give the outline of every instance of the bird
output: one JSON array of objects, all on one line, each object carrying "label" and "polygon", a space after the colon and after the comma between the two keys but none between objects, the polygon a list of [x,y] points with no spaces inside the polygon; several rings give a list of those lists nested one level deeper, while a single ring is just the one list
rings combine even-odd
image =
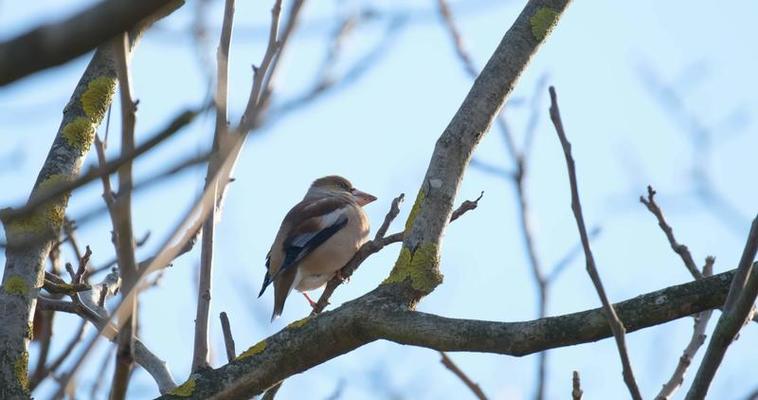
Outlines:
[{"label": "bird", "polygon": [[271,319],[273,321],[282,314],[286,298],[293,288],[301,292],[313,307],[315,304],[305,292],[322,287],[348,262],[361,246],[367,241],[370,227],[368,218],[362,207],[378,199],[374,196],[356,189],[349,180],[336,174],[316,179],[308,189],[303,199],[286,214],[266,258],[266,273],[258,298],[262,296],[269,285],[273,283],[274,289],[274,306]]}]

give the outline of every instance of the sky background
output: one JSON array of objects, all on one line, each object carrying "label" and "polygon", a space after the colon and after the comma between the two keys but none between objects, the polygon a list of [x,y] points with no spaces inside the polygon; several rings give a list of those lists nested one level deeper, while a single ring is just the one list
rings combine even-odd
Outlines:
[{"label": "sky background", "polygon": [[[557,88],[562,116],[576,158],[580,192],[587,225],[603,229],[591,245],[609,297],[615,302],[692,279],[649,213],[637,200],[651,183],[679,241],[688,245],[699,265],[708,254],[716,257],[716,273],[733,268],[739,259],[758,197],[753,164],[758,141],[755,117],[758,24],[753,23],[758,4],[747,2],[729,4],[645,1],[629,2],[574,2],[526,70],[510,99],[506,114],[518,143],[522,143],[530,118],[537,117],[526,185],[538,253],[547,271],[578,243],[563,155],[549,118],[546,83]],[[361,23],[345,43],[337,75],[383,43],[381,56],[371,59],[369,70],[349,84],[269,123],[249,138],[237,168],[218,228],[212,309],[213,367],[226,363],[217,313],[228,312],[239,352],[308,313],[308,304],[293,295],[279,321],[268,323],[273,295],[256,298],[263,276],[263,260],[284,215],[302,196],[313,179],[328,174],[344,174],[359,188],[380,197],[365,210],[377,228],[394,197],[401,193],[413,200],[437,139],[471,87],[437,14],[436,1],[338,1],[306,2],[301,25],[286,52],[275,88],[274,109],[309,89],[328,49],[328,38],[340,19],[369,6],[379,17]],[[507,321],[531,320],[537,314],[536,292],[520,235],[514,189],[508,180],[470,167],[460,191],[459,202],[485,192],[478,208],[450,226],[444,238],[441,268],[446,280],[418,306],[420,310],[446,316]],[[200,13],[209,33],[205,47],[189,35],[199,7],[193,0],[145,35],[132,61],[133,93],[139,100],[137,140],[143,142],[181,110],[201,104],[207,96],[207,61],[212,68],[224,2],[213,0]],[[471,398],[467,388],[440,364],[436,351],[378,341],[287,380],[279,394],[281,399],[325,399],[339,387],[343,399],[414,399]],[[2,207],[19,205],[26,199],[59,125],[61,112],[90,57],[86,55],[0,89],[0,178]],[[187,378],[191,362],[199,249],[199,245],[168,268],[159,286],[140,296],[141,339],[168,364],[179,383]],[[549,351],[547,399],[569,397],[572,370],[579,370],[586,399],[627,397],[613,340]],[[134,194],[135,235],[152,234],[137,258],[153,255],[201,190],[205,170],[200,166]],[[669,377],[692,332],[692,319],[686,318],[627,335],[630,354],[641,391],[651,399]],[[271,2],[238,0],[230,67],[230,120],[236,123],[245,105],[252,77],[249,65],[260,62],[266,42]],[[452,358],[494,399],[528,399],[534,392],[537,355],[519,358],[487,354],[453,353]],[[475,1],[451,3],[465,43],[477,65],[483,65],[523,6],[523,2]],[[754,367],[758,353],[758,330],[752,323],[730,348],[709,392],[714,399],[743,399],[758,387]],[[43,22],[57,20],[91,5],[94,1],[0,1],[0,41],[8,39]],[[209,147],[214,119],[209,114],[134,165],[137,182]],[[550,289],[549,316],[599,307],[599,300],[584,269],[583,257],[577,257],[564,271]],[[388,273],[400,248],[396,244],[371,257],[332,298],[333,307],[373,289]],[[95,267],[113,259],[109,218],[102,212],[79,228],[79,242],[92,246]],[[476,149],[475,159],[512,170],[500,131],[494,128]],[[72,219],[103,207],[99,182],[74,193],[68,210]],[[107,348],[102,342],[79,376],[79,395],[87,398]],[[154,381],[138,369],[128,396],[136,400],[157,395]],[[77,317],[58,316],[52,354],[59,352],[77,324]],[[119,117],[114,106],[109,156],[118,154]],[[406,204],[391,231],[401,228],[411,204]],[[55,386],[48,382],[35,394],[46,399]],[[109,382],[113,363],[109,361],[105,377]],[[84,165],[96,161],[92,151]],[[692,365],[698,367],[704,347]],[[694,368],[686,377],[688,389]]]}]

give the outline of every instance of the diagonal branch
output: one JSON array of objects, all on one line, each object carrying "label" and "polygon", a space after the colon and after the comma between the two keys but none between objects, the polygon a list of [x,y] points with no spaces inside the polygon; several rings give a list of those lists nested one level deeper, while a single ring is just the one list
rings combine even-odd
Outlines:
[{"label": "diagonal branch", "polygon": [[465,372],[462,371],[449,357],[446,353],[439,351],[441,358],[440,362],[463,382],[479,400],[487,400],[487,397],[476,382],[472,381]]},{"label": "diagonal branch", "polygon": [[628,354],[624,337],[626,329],[610,302],[606,294],[595,264],[594,258],[590,247],[589,236],[586,229],[579,197],[577,180],[574,161],[571,152],[571,146],[565,134],[558,107],[555,89],[551,86],[549,90],[551,99],[550,116],[562,146],[567,165],[571,191],[571,207],[575,217],[585,254],[587,271],[600,298],[617,345],[622,364],[624,380],[633,399],[638,400],[642,399],[639,389],[635,380]]},{"label": "diagonal branch", "polygon": [[686,396],[686,400],[702,399],[706,397],[709,387],[718,369],[729,346],[735,339],[740,330],[747,322],[754,309],[754,305],[758,294],[758,265],[753,263],[758,252],[758,215],[752,223],[741,259],[723,307],[723,312],[717,323],[703,359],[695,377],[692,385]]},{"label": "diagonal branch", "polygon": [[698,270],[693,258],[686,245],[678,243],[674,237],[673,230],[665,219],[662,211],[656,202],[654,197],[657,192],[650,186],[648,186],[647,191],[648,191],[647,198],[640,196],[640,201],[656,218],[660,227],[666,236],[673,251],[677,253],[681,258],[690,274],[696,279],[701,279],[703,274]]}]

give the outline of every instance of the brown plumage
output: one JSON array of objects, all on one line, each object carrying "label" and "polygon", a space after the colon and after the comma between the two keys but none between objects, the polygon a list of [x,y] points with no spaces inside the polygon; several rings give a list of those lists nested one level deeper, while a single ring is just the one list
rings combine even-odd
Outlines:
[{"label": "brown plumage", "polygon": [[274,309],[272,315],[272,320],[281,314],[288,294],[293,288],[303,292],[316,289],[324,285],[338,270],[344,266],[367,239],[369,230],[369,222],[361,207],[377,199],[373,196],[355,189],[347,179],[339,176],[326,176],[313,182],[303,200],[293,207],[284,218],[267,258],[267,271],[259,297],[270,283],[274,284]]}]

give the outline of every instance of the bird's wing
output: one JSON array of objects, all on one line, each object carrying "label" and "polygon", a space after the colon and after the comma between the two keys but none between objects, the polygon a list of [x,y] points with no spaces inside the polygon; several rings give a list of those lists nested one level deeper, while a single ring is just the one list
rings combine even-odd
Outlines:
[{"label": "bird's wing", "polygon": [[276,281],[281,274],[297,265],[297,263],[343,228],[348,222],[348,208],[351,204],[344,199],[331,197],[312,201],[305,200],[294,207],[286,216],[276,240],[267,258],[267,272],[260,295],[271,282]]}]

